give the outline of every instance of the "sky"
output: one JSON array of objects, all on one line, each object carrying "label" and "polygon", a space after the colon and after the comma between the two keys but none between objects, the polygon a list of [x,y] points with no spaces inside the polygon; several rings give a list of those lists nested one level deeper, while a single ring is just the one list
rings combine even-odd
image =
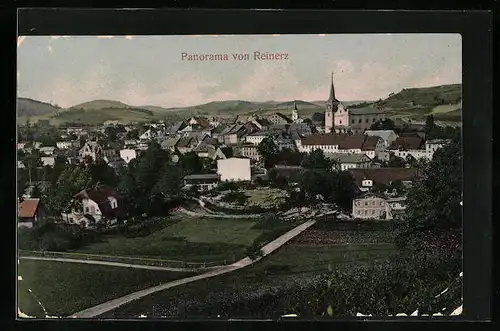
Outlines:
[{"label": "sky", "polygon": [[[274,101],[304,100],[309,102],[328,99],[332,72],[337,99],[342,101],[373,100],[384,98],[405,88],[462,83],[461,37],[457,34],[317,34],[312,35],[253,35],[179,36],[31,36],[18,38],[18,95],[66,107],[97,99],[117,100],[134,106],[153,105],[164,107],[182,107],[223,100]],[[194,61],[182,60],[182,54],[228,54],[228,61]],[[255,52],[288,54],[288,58],[280,60],[253,60]],[[249,61],[233,61],[233,54],[249,53]]]}]

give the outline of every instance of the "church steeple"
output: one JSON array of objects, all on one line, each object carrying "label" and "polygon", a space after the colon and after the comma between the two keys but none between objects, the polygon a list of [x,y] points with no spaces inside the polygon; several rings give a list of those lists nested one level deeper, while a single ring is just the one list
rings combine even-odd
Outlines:
[{"label": "church steeple", "polygon": [[294,102],[294,107],[292,111],[292,121],[296,122],[298,119],[298,111],[296,103],[296,99]]},{"label": "church steeple", "polygon": [[333,78],[333,71],[331,74],[331,84],[330,95],[328,101],[332,102],[333,101],[338,101],[335,96],[335,92]]}]

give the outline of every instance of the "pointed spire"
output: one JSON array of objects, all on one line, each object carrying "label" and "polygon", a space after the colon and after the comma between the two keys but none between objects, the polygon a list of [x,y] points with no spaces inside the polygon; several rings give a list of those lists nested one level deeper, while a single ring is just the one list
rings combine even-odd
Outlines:
[{"label": "pointed spire", "polygon": [[328,100],[331,101],[335,101],[337,100],[335,96],[335,93],[333,79],[333,71],[331,74],[331,83],[330,96]]}]

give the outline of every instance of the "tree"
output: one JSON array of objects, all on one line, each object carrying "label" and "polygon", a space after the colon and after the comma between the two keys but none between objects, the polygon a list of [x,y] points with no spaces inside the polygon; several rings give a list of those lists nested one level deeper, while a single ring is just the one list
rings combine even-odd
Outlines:
[{"label": "tree", "polygon": [[126,135],[127,139],[138,139],[139,137],[139,130],[137,129],[133,129],[129,131],[128,131]]},{"label": "tree", "polygon": [[279,149],[272,137],[265,137],[259,144],[257,148],[264,161],[264,164],[266,168],[267,169],[273,166],[269,164],[270,159],[275,156],[279,153]]},{"label": "tree", "polygon": [[324,152],[320,149],[315,149],[306,155],[303,160],[301,166],[306,169],[330,171],[339,163],[337,161],[325,157]]},{"label": "tree", "polygon": [[406,163],[404,159],[393,154],[391,154],[388,163],[388,167],[397,167],[395,168],[405,167]]},{"label": "tree", "polygon": [[452,143],[436,151],[431,162],[424,173],[424,180],[414,185],[408,193],[406,215],[405,220],[406,232],[410,233],[447,228],[460,228],[462,223],[462,218],[460,202],[462,201],[462,151],[461,144],[454,140]]},{"label": "tree", "polygon": [[370,126],[370,130],[393,130],[395,129],[395,125],[393,121],[391,119],[387,118],[388,119],[382,119],[377,121]]},{"label": "tree", "polygon": [[198,156],[195,152],[188,152],[188,153],[181,155],[179,159],[178,164],[183,170],[186,175],[192,174],[201,173],[203,169],[203,162]]}]

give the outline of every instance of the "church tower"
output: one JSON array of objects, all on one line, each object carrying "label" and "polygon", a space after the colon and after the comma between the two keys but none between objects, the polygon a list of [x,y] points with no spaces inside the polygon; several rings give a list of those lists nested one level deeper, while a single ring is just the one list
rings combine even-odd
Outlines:
[{"label": "church tower", "polygon": [[293,122],[296,122],[298,119],[298,111],[296,103],[296,101],[294,101],[294,107],[292,113],[292,118],[291,118]]},{"label": "church tower", "polygon": [[325,132],[328,133],[334,131],[334,115],[338,108],[339,102],[335,97],[335,93],[333,81],[333,74],[332,72],[331,84],[330,95],[328,101],[327,99],[325,114]]}]

